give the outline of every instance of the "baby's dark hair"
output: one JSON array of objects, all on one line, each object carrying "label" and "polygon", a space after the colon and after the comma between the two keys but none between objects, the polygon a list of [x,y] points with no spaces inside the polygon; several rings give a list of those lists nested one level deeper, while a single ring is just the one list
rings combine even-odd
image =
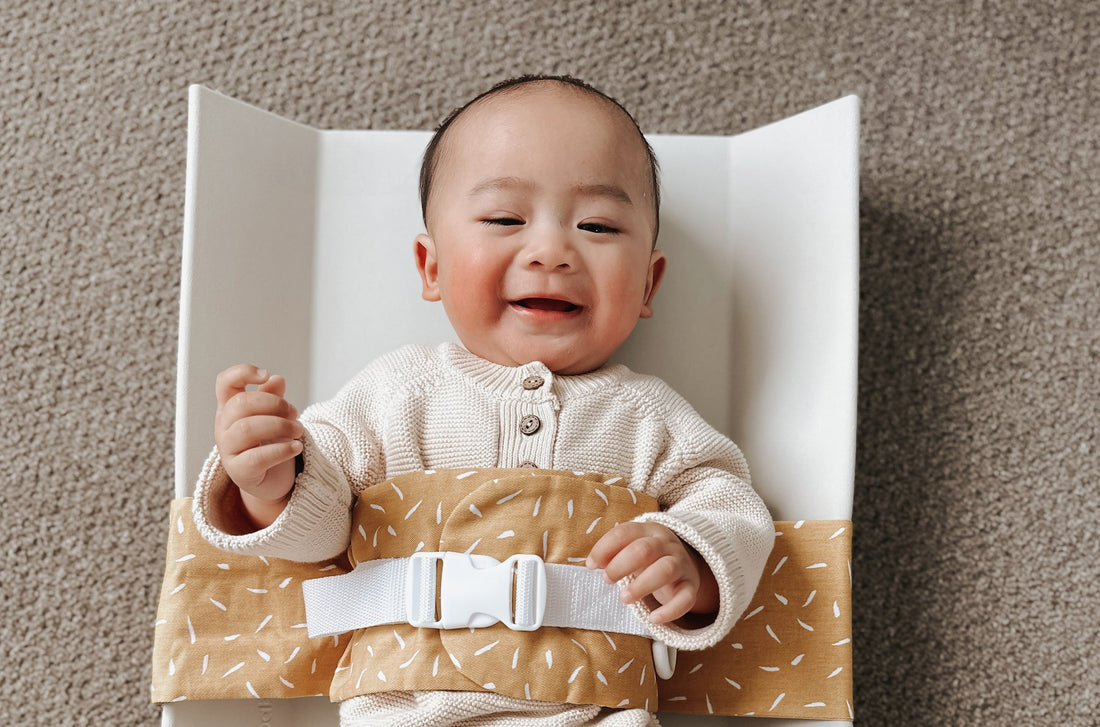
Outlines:
[{"label": "baby's dark hair", "polygon": [[655,241],[659,225],[660,194],[659,165],[655,154],[632,115],[615,99],[583,81],[568,75],[523,75],[499,82],[464,105],[451,111],[436,129],[424,153],[419,178],[419,195],[424,222],[427,223],[427,206],[438,162],[439,152],[446,133],[458,117],[469,108],[484,99],[518,87],[537,82],[550,81],[561,83],[583,91],[611,103],[629,119],[643,144],[650,170],[655,218],[654,237]]}]

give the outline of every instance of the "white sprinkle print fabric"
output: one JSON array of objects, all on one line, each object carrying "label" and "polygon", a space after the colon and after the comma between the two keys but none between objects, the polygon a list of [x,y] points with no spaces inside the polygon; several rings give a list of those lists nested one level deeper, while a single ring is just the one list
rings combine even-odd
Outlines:
[{"label": "white sprinkle print fabric", "polygon": [[301,584],[303,580],[346,570],[346,566],[333,563],[312,564],[226,553],[209,544],[193,527],[190,498],[180,498],[172,502],[166,565],[155,628],[153,666],[152,701],[162,703],[188,699],[285,698],[327,694],[331,676],[350,639],[349,635],[310,640],[306,634]]},{"label": "white sprinkle print fabric", "polygon": [[152,696],[156,703],[183,699],[282,698],[329,693],[334,700],[397,690],[491,691],[522,699],[682,712],[846,720],[852,718],[850,575],[851,524],[846,521],[777,522],[776,544],[751,605],[724,641],[702,652],[680,652],[676,673],[668,682],[655,678],[648,638],[575,629],[545,628],[535,632],[514,632],[501,624],[479,629],[419,629],[403,624],[374,627],[338,637],[310,639],[305,635],[301,580],[344,573],[366,559],[408,556],[422,550],[477,552],[503,560],[514,553],[533,553],[550,562],[582,566],[589,549],[610,527],[657,507],[652,499],[621,486],[619,477],[543,470],[468,470],[410,473],[364,492],[357,503],[347,560],[309,564],[229,554],[212,547],[193,530],[189,498],[173,502],[167,564],[156,628]]}]

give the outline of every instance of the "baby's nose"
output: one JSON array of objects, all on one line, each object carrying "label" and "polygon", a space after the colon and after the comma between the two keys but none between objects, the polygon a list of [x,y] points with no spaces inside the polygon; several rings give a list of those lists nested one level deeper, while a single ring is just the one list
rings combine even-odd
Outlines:
[{"label": "baby's nose", "polygon": [[553,228],[541,231],[535,235],[524,251],[526,265],[554,270],[570,269],[574,264],[575,252],[566,231],[559,228]]}]

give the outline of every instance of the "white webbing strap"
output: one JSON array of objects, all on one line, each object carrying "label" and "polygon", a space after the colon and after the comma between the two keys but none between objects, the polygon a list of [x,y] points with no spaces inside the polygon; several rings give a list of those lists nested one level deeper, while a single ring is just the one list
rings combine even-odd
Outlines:
[{"label": "white webbing strap", "polygon": [[308,636],[312,637],[334,635],[358,628],[363,624],[377,625],[397,623],[405,620],[405,587],[407,559],[383,559],[365,562],[349,573],[304,581],[302,586],[305,605]]},{"label": "white webbing strap", "polygon": [[[310,580],[303,583],[309,637],[326,636],[361,628],[398,623],[441,628],[484,627],[500,621],[517,630],[532,630],[540,625],[577,628],[646,636],[651,635],[629,606],[620,602],[618,585],[604,583],[600,572],[581,566],[545,563],[535,556],[514,556],[501,563],[490,557],[457,553],[420,553],[411,558],[383,559],[364,562],[347,574]],[[436,579],[436,562],[443,562],[443,578]],[[441,616],[436,619],[437,589]]]}]

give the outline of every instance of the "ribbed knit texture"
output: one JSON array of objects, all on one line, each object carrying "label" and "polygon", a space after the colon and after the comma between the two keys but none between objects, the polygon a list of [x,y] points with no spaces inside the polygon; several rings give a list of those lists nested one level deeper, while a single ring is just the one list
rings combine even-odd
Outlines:
[{"label": "ribbed knit texture", "polygon": [[[720,609],[715,622],[697,629],[650,624],[655,637],[674,648],[692,650],[710,647],[725,635],[748,604],[772,546],[774,531],[769,513],[750,485],[746,462],[737,446],[704,422],[686,402],[658,378],[636,374],[617,364],[581,376],[556,376],[538,361],[519,367],[505,367],[480,359],[454,343],[436,347],[410,346],[379,358],[346,385],[334,399],[310,407],[300,416],[307,429],[304,465],[287,509],[269,528],[240,537],[218,531],[220,492],[230,486],[214,452],[197,486],[194,513],[198,530],[214,544],[235,552],[307,560],[334,556],[347,548],[350,528],[349,504],[355,495],[389,477],[421,469],[516,466],[529,457],[541,468],[607,473],[625,477],[624,484],[655,497],[664,511],[652,519],[670,528],[708,561],[719,585]],[[536,388],[524,387],[524,381],[536,377],[543,383]],[[646,606],[637,605],[639,617],[648,621]],[[455,701],[469,698],[463,693],[452,693]]]}]

